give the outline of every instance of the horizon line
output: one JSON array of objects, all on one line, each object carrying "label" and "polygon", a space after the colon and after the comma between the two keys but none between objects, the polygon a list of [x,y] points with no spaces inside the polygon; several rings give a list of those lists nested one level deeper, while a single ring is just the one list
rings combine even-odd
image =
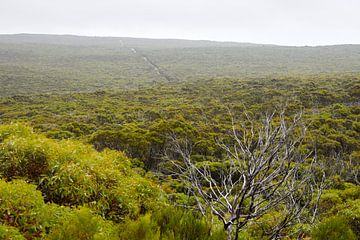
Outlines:
[{"label": "horizon line", "polygon": [[178,38],[164,37],[157,37],[135,36],[137,37],[130,36],[126,36],[104,35],[89,35],[85,34],[63,33],[41,33],[21,32],[15,33],[0,33],[0,36],[7,35],[39,35],[62,36],[84,37],[95,38],[129,38],[138,39],[161,40],[172,40],[195,41],[202,41],[222,43],[244,44],[257,45],[275,46],[284,47],[326,47],[333,46],[356,45],[360,45],[360,43],[344,43],[324,44],[316,44],[312,45],[308,44],[302,45],[286,44],[268,43],[264,43],[244,41],[225,40],[203,39]]}]

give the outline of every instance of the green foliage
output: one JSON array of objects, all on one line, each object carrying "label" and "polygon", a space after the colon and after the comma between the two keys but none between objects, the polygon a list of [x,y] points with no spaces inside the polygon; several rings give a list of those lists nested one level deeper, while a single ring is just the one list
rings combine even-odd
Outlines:
[{"label": "green foliage", "polygon": [[338,215],[342,216],[346,219],[349,224],[349,225],[355,234],[356,236],[360,236],[360,199],[358,199],[351,201],[347,201],[346,203],[341,206],[337,207],[340,209],[338,213]]},{"label": "green foliage", "polygon": [[139,239],[160,240],[170,239],[175,240],[180,240],[184,239],[191,240],[201,240],[199,239],[209,240],[226,239],[226,234],[220,225],[213,225],[208,221],[197,213],[195,213],[182,209],[171,207],[166,207],[161,209],[160,209],[151,215],[149,214],[144,216],[133,222],[127,222],[121,226],[120,235],[120,239],[124,239],[135,240]]},{"label": "green foliage", "polygon": [[67,139],[75,137],[75,136],[72,132],[60,130],[50,130],[50,131],[46,133],[47,137],[55,139]]},{"label": "green foliage", "polygon": [[98,215],[93,214],[90,210],[86,208],[74,209],[68,208],[54,204],[45,204],[40,191],[36,190],[36,186],[29,184],[22,180],[14,180],[8,183],[0,179],[0,238],[12,240],[29,239],[65,239],[63,240],[92,239],[96,240],[105,239],[117,239],[117,228],[110,222],[104,220]]},{"label": "green foliage", "polygon": [[[318,157],[328,165],[327,175],[340,175],[342,179],[354,182],[354,176],[345,171],[339,170],[345,165],[336,160],[339,156],[350,169],[357,161],[351,161],[350,156],[355,156],[360,147],[357,126],[360,113],[356,98],[351,96],[349,86],[356,85],[359,81],[357,74],[337,74],[335,75],[288,76],[278,78],[241,79],[217,78],[175,83],[171,85],[159,85],[142,89],[113,92],[76,93],[60,95],[46,95],[18,96],[0,98],[1,113],[1,122],[8,123],[14,120],[27,121],[38,130],[44,132],[47,136],[58,139],[77,138],[91,143],[100,151],[106,148],[123,151],[130,157],[142,161],[145,170],[156,170],[161,162],[161,156],[166,148],[168,134],[175,134],[180,137],[186,136],[193,141],[193,153],[199,161],[206,160],[214,161],[222,157],[221,150],[216,143],[216,139],[226,139],[231,123],[228,113],[229,108],[236,115],[246,109],[252,113],[269,112],[281,108],[287,102],[289,115],[304,107],[304,118],[309,124],[304,148],[313,149],[316,144]],[[317,94],[325,92],[332,95],[328,100],[318,101]],[[33,114],[28,114],[30,108]]]},{"label": "green foliage", "polygon": [[52,226],[50,233],[46,237],[47,240],[113,240],[117,239],[117,231],[115,227],[110,223],[106,222],[98,216],[92,214],[89,210],[85,208],[81,208],[73,211],[69,214],[62,216],[56,224]]},{"label": "green foliage", "polygon": [[333,217],[328,219],[327,219],[322,222],[315,228],[314,229],[312,233],[312,239],[317,240],[357,240],[356,236],[353,232],[345,219],[341,217]]},{"label": "green foliage", "polygon": [[119,131],[115,131],[105,130],[94,133],[89,142],[92,143],[96,149],[101,151],[106,148],[118,150],[126,152],[130,157],[143,159],[147,157],[147,153],[149,148],[149,143],[146,137],[147,131],[141,128],[135,124],[127,124],[123,126]]},{"label": "green foliage", "polygon": [[3,225],[0,225],[0,239],[7,240],[25,240],[25,237],[19,233],[18,229],[17,229],[14,227],[7,226]]},{"label": "green foliage", "polygon": [[320,204],[322,212],[324,212],[328,211],[332,208],[338,204],[342,203],[342,200],[338,194],[338,193],[331,191],[329,192],[325,192],[321,197],[321,199]]},{"label": "green foliage", "polygon": [[63,134],[70,133],[74,134],[73,135],[78,137],[83,135],[88,134],[92,132],[92,130],[91,126],[87,125],[87,124],[75,122],[71,122],[71,123],[66,124],[62,126]]},{"label": "green foliage", "polygon": [[27,183],[21,180],[15,180],[9,183],[7,183],[0,179],[0,223],[4,225],[15,227],[28,238],[37,237],[41,236],[43,229],[43,221],[45,208],[45,204],[40,192],[36,190],[36,186],[27,184]]},{"label": "green foliage", "polygon": [[360,198],[360,186],[354,184],[348,183],[341,183],[341,185],[335,185],[341,189],[331,189],[324,191],[324,192],[321,197],[320,202],[320,211],[323,213],[330,213],[330,210],[335,210],[339,208],[339,206],[340,206],[347,201],[355,200]]},{"label": "green foliage", "polygon": [[[314,230],[317,236],[326,236],[326,231],[331,231],[330,229],[334,227],[336,223],[341,221],[343,222],[341,226],[346,229],[350,229],[356,237],[360,235],[360,200],[359,202],[360,194],[360,186],[349,183],[342,183],[340,188],[336,189],[330,189],[325,191],[321,198],[320,205],[320,210],[323,216],[328,218],[321,222],[318,228],[323,230]],[[332,230],[335,232],[340,232],[341,227]],[[326,239],[324,238],[318,238],[321,239]]]},{"label": "green foliage", "polygon": [[49,166],[48,157],[49,157],[46,153],[46,146],[42,140],[36,139],[32,137],[24,138],[26,137],[20,137],[16,138],[12,137],[4,141],[0,146],[0,176],[6,179],[11,179],[15,177],[25,177],[31,180],[38,180],[42,174],[48,170]]},{"label": "green foliage", "polygon": [[259,240],[268,238],[268,233],[272,230],[273,230],[277,223],[281,221],[282,219],[282,212],[273,211],[266,214],[264,215],[255,222],[249,225],[246,229],[246,233],[247,233],[249,238],[256,240]]},{"label": "green foliage", "polygon": [[151,215],[147,214],[147,215],[141,217],[136,221],[133,222],[129,221],[124,224],[120,227],[120,231],[119,238],[122,240],[133,240],[142,239],[155,240],[159,240],[160,238],[160,234],[158,228],[151,219]]},{"label": "green foliage", "polygon": [[[69,206],[78,205],[87,205],[106,218],[119,222],[127,215],[135,217],[142,211],[147,211],[153,208],[161,195],[159,188],[149,180],[140,176],[130,168],[130,162],[122,153],[108,150],[98,153],[91,147],[75,141],[56,141],[48,139],[42,135],[32,134],[20,137],[8,134],[0,146],[0,174],[7,179],[22,177],[37,184],[47,201]],[[11,127],[5,125],[0,127],[0,134],[5,135]],[[13,125],[13,133],[17,128],[24,129],[17,125]]]},{"label": "green foliage", "polygon": [[0,138],[0,143],[11,136],[14,137],[26,137],[30,136],[33,132],[32,133],[32,129],[25,125],[21,124],[15,124],[13,125],[1,125]]}]

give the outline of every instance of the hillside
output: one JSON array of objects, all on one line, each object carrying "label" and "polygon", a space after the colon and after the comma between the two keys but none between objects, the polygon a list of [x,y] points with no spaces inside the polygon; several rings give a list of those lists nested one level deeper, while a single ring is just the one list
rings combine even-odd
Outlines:
[{"label": "hillside", "polygon": [[347,45],[312,47],[296,47],[227,42],[199,41],[172,39],[149,39],[18,34],[20,35],[0,35],[0,239],[33,240],[208,240],[240,239],[257,240],[269,239],[358,240],[360,232],[360,45]]},{"label": "hillside", "polygon": [[254,77],[328,73],[349,73],[358,72],[360,68],[360,45],[347,45],[312,47],[291,47],[228,42],[199,41],[168,39],[147,39],[104,37],[85,37],[66,35],[43,35],[20,34],[16,35],[0,35],[0,96],[10,95],[57,92],[84,92],[100,90],[134,89],[159,83],[191,81],[216,77],[226,77],[250,79]]}]

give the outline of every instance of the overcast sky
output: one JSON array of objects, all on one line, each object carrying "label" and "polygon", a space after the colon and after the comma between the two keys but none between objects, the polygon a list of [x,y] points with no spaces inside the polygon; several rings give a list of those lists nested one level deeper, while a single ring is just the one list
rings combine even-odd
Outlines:
[{"label": "overcast sky", "polygon": [[228,41],[280,44],[285,45],[320,45],[354,43],[360,43],[360,0],[0,0],[0,33],[33,33],[70,34],[94,36],[120,36],[162,38],[202,39]]}]

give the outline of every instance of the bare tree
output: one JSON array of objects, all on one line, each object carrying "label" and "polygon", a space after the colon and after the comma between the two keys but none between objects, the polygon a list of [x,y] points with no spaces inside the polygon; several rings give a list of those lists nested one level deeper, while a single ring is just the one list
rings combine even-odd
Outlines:
[{"label": "bare tree", "polygon": [[253,220],[257,219],[272,210],[282,209],[283,215],[281,219],[268,234],[270,239],[280,239],[282,229],[301,221],[301,217],[309,205],[315,189],[313,174],[310,170],[313,160],[308,163],[310,154],[301,153],[300,148],[302,144],[306,130],[305,126],[301,124],[301,114],[297,115],[287,122],[284,113],[266,115],[260,124],[245,113],[245,118],[240,124],[236,126],[233,116],[230,140],[218,141],[226,156],[222,161],[224,165],[220,175],[215,176],[207,163],[198,164],[194,163],[191,158],[192,143],[186,139],[178,139],[175,135],[171,136],[170,152],[182,160],[173,162],[177,169],[177,176],[187,187],[190,193],[196,200],[198,208],[203,215],[208,211],[219,218],[228,234],[228,239],[238,239],[240,229]]}]

